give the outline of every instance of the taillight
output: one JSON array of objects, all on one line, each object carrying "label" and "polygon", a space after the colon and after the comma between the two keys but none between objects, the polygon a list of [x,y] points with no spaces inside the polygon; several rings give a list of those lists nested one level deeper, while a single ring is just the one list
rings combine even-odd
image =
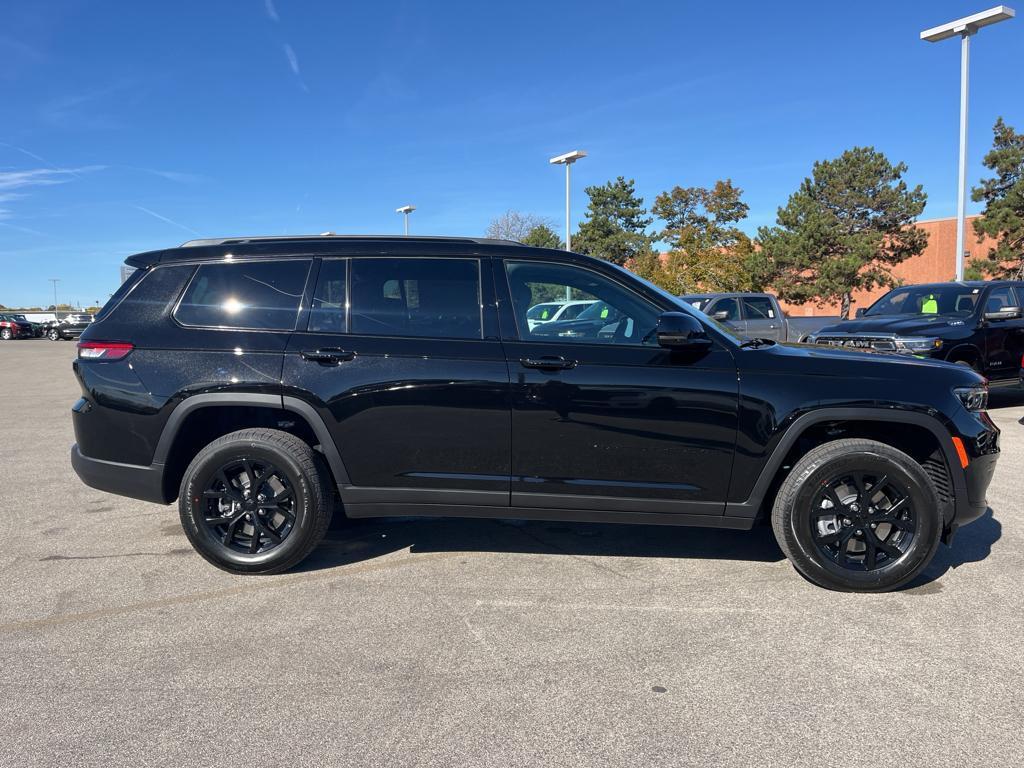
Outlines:
[{"label": "taillight", "polygon": [[100,341],[79,341],[78,346],[78,357],[81,359],[111,361],[123,359],[133,350],[134,345],[128,342]]}]

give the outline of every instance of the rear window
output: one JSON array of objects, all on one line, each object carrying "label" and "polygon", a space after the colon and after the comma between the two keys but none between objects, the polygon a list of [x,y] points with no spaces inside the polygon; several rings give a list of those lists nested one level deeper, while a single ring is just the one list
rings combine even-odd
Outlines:
[{"label": "rear window", "polygon": [[351,334],[473,339],[482,338],[479,261],[472,259],[447,258],[357,258],[351,260],[351,275],[349,321]]},{"label": "rear window", "polygon": [[198,267],[174,314],[175,318],[184,325],[263,330],[294,330],[296,320],[310,264],[309,260],[287,260],[205,264]]},{"label": "rear window", "polygon": [[126,279],[111,296],[95,316],[95,320],[99,321],[106,317],[139,282],[147,273],[149,269],[136,269],[131,272]]}]

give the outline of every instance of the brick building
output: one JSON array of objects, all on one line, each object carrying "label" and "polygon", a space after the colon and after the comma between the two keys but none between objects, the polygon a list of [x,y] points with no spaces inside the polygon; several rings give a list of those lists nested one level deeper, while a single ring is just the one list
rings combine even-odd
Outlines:
[{"label": "brick building", "polygon": [[[908,259],[892,269],[892,273],[905,284],[912,284],[953,280],[955,275],[956,220],[952,217],[917,222],[917,226],[929,233],[928,245],[921,255]],[[970,255],[964,261],[969,262],[974,258],[984,257],[995,243],[989,237],[979,243],[971,224],[978,216],[967,217],[966,248]],[[839,304],[816,304],[792,305],[781,302],[784,309],[792,316],[835,315],[839,313]],[[889,289],[877,288],[871,291],[862,291],[854,293],[851,317],[858,307],[867,307]]]}]

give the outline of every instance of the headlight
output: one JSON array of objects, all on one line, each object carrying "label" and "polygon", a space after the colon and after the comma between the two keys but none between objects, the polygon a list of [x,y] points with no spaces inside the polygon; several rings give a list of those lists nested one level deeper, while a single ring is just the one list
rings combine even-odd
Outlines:
[{"label": "headlight", "polygon": [[927,352],[940,348],[942,344],[942,340],[937,338],[917,337],[895,337],[894,342],[896,347],[896,351],[912,353]]},{"label": "headlight", "polygon": [[973,387],[966,387],[953,389],[954,393],[968,411],[977,412],[986,410],[988,401],[988,387],[984,385]]}]

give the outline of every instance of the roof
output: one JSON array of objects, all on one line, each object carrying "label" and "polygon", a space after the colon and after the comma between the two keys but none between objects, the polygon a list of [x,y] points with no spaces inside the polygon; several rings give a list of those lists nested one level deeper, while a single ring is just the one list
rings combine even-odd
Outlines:
[{"label": "roof", "polygon": [[385,235],[330,235],[271,236],[245,236],[199,239],[188,241],[179,247],[136,254],[128,257],[124,263],[137,268],[144,268],[160,263],[222,259],[228,257],[264,257],[334,255],[375,255],[384,252],[381,247],[386,245],[386,252],[398,255],[435,255],[440,256],[472,253],[477,254],[499,250],[515,249],[523,253],[547,250],[521,244],[515,241],[468,237],[440,237]]}]

